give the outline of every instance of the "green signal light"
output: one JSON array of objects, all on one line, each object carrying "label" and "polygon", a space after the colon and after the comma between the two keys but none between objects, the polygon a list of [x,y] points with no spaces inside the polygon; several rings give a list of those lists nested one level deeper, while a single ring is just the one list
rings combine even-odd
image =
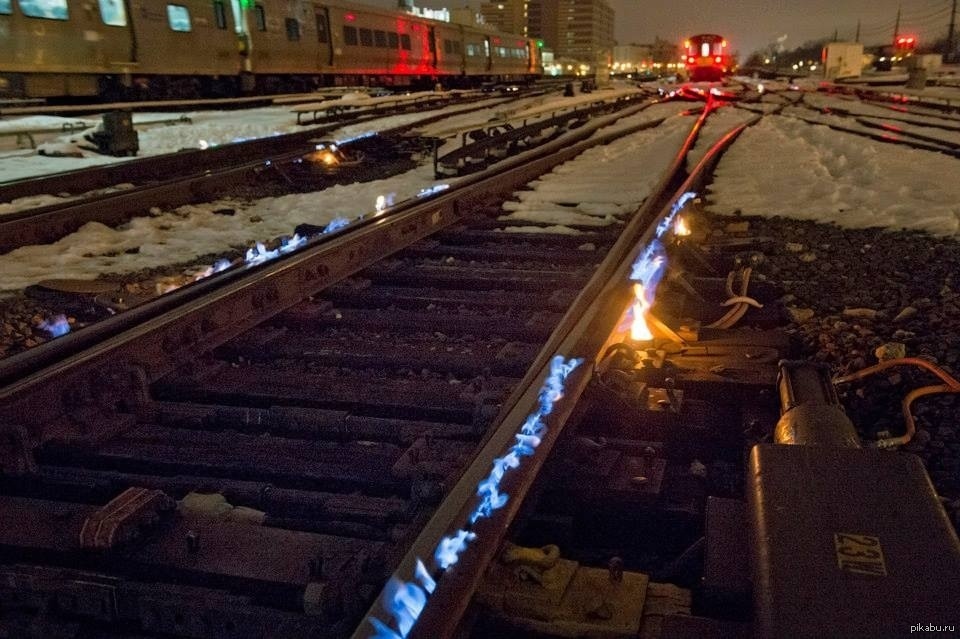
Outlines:
[{"label": "green signal light", "polygon": [[543,48],[544,45],[544,41],[542,40],[537,40],[536,43],[538,48]]},{"label": "green signal light", "polygon": [[254,0],[239,0],[239,4],[241,8],[242,9],[246,10],[248,9],[252,9],[254,5]]}]

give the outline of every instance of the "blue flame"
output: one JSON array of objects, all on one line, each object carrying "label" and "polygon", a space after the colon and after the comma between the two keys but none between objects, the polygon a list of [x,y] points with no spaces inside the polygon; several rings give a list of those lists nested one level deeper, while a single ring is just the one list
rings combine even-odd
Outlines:
[{"label": "blue flame", "polygon": [[477,537],[476,533],[460,529],[455,535],[443,538],[438,545],[435,554],[435,560],[438,566],[445,570],[457,563],[459,556],[466,548],[468,542],[473,540]]},{"label": "blue flame", "polygon": [[[490,474],[478,484],[479,503],[469,518],[471,525],[481,519],[491,517],[494,511],[507,503],[508,496],[500,492],[500,484],[509,470],[519,467],[523,457],[533,456],[548,428],[542,419],[552,412],[554,404],[562,397],[566,378],[583,362],[582,358],[565,359],[562,355],[556,355],[551,362],[549,374],[540,392],[538,409],[526,418],[515,437],[516,441],[505,455],[494,460]],[[429,595],[433,593],[436,583],[418,557],[414,577],[421,583],[404,582],[393,577],[385,590],[381,602],[390,614],[397,630],[375,618],[370,620],[376,633],[371,639],[405,639],[424,608]],[[470,542],[477,538],[477,533],[461,528],[454,534],[440,540],[434,552],[435,565],[440,569],[447,570],[456,564]]]},{"label": "blue flame", "polygon": [[450,185],[448,184],[438,184],[433,186],[422,189],[418,192],[417,197],[422,198],[430,196],[443,191],[449,189]]},{"label": "blue flame", "polygon": [[328,225],[324,228],[323,233],[325,234],[334,232],[346,227],[350,224],[350,220],[346,218],[342,217],[337,217],[328,223]]},{"label": "blue flame", "polygon": [[59,314],[52,318],[43,320],[38,323],[37,326],[48,333],[55,338],[66,334],[70,332],[70,325],[65,315]]},{"label": "blue flame", "polygon": [[362,133],[352,137],[336,141],[336,144],[341,145],[348,144],[355,141],[375,136],[378,133],[375,131],[370,131],[368,132]]},{"label": "blue flame", "polygon": [[675,217],[684,206],[698,194],[694,192],[684,192],[671,207],[670,212],[658,223],[655,233],[655,237],[643,250],[632,265],[630,279],[643,284],[644,296],[649,305],[653,303],[656,289],[664,273],[667,260],[666,250],[660,239],[672,228]]},{"label": "blue flame", "polygon": [[672,206],[669,214],[665,216],[657,226],[655,236],[659,239],[671,229],[674,220],[678,212],[691,200],[697,196],[696,192],[689,191],[681,195]]},{"label": "blue flame", "polygon": [[283,239],[280,246],[279,251],[284,254],[289,253],[306,244],[308,240],[304,237],[299,236],[299,234],[295,234],[292,237]]},{"label": "blue flame", "polygon": [[255,247],[248,249],[245,256],[245,260],[249,266],[250,265],[260,264],[278,257],[280,253],[279,249],[271,250],[267,250],[262,242],[257,242]]}]

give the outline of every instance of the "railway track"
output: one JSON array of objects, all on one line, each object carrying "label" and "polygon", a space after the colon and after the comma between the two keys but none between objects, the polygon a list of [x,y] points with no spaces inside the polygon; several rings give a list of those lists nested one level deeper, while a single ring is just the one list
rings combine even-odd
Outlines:
[{"label": "railway track", "polygon": [[[618,233],[588,227],[574,239],[534,233],[507,233],[489,212],[501,198],[542,172],[598,143],[554,144],[553,154],[493,175],[479,174],[461,189],[329,237],[327,241],[219,284],[211,295],[186,291],[157,306],[140,308],[32,352],[27,359],[5,359],[2,418],[18,451],[5,458],[2,553],[19,606],[10,621],[11,629],[31,628],[34,605],[51,597],[88,632],[120,632],[122,628],[184,636],[265,636],[279,627],[281,636],[344,636],[488,432],[502,402],[522,383],[570,302],[589,281]],[[598,134],[607,143],[625,132]]]},{"label": "railway track", "polygon": [[[151,207],[170,207],[205,200],[249,182],[272,165],[273,173],[298,161],[315,151],[319,142],[332,142],[324,136],[346,125],[374,121],[388,115],[405,112],[411,107],[402,104],[394,106],[375,108],[361,115],[345,112],[328,118],[317,127],[300,132],[234,143],[206,149],[185,150],[178,153],[143,158],[104,167],[98,167],[0,184],[0,202],[56,192],[67,201],[0,216],[0,254],[25,245],[51,243],[92,221],[112,226],[124,223],[136,215],[146,215]],[[462,109],[422,118],[415,124],[422,126],[433,121],[475,111],[477,106],[468,106]],[[478,96],[447,98],[447,105],[477,102]],[[412,127],[406,126],[380,132],[385,136],[400,135]],[[490,100],[484,96],[484,108],[490,108]],[[340,145],[349,148],[351,141],[346,140]]]},{"label": "railway track", "polygon": [[[760,116],[727,113],[730,131],[705,126],[709,106],[692,128],[675,118],[644,134],[654,147],[682,146],[635,212],[608,208],[629,193],[583,205],[583,183],[638,181],[634,149],[597,148],[616,157],[615,170],[589,167],[589,152],[548,178],[538,176],[600,141],[609,143],[647,125],[634,122],[571,146],[553,143],[550,155],[481,173],[432,199],[374,218],[279,259],[138,308],[0,367],[3,455],[0,459],[0,591],[6,599],[0,629],[25,637],[55,628],[69,636],[296,637],[558,637],[595,633],[616,637],[753,636],[904,636],[918,614],[952,623],[960,590],[960,549],[917,459],[869,449],[894,446],[890,433],[856,431],[846,418],[823,370],[801,363],[777,365],[797,351],[783,333],[782,293],[776,281],[759,274],[783,239],[754,232],[752,218],[710,219],[700,198],[723,149]],[[575,214],[570,236],[550,231],[550,223],[525,212],[524,203]],[[882,568],[845,563],[843,556],[878,538],[884,581],[872,581]],[[687,173],[688,157],[696,137],[721,140]],[[916,514],[908,533],[885,503]],[[892,612],[881,589],[912,593]],[[918,533],[927,541],[923,555],[906,551]],[[850,604],[831,595],[856,587],[860,595]],[[631,332],[639,316],[647,320],[648,335]],[[613,226],[596,224],[591,215],[618,218]],[[890,500],[876,496],[877,485],[890,487]]]}]

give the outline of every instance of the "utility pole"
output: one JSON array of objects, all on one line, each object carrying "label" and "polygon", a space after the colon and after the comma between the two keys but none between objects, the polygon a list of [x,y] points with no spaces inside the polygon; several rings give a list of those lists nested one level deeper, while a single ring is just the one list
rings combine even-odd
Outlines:
[{"label": "utility pole", "polygon": [[955,54],[955,19],[957,7],[957,0],[953,0],[950,16],[950,20],[948,28],[947,43],[947,49],[945,57],[945,62],[952,62]]},{"label": "utility pole", "polygon": [[838,28],[835,28],[832,41],[835,42],[839,41],[838,40]]},{"label": "utility pole", "polygon": [[855,42],[859,43],[861,26],[861,22],[858,18],[857,26],[856,29]]},{"label": "utility pole", "polygon": [[899,35],[899,28],[901,16],[901,9],[902,7],[898,5],[898,9],[894,29],[893,40],[893,44],[895,45]]}]

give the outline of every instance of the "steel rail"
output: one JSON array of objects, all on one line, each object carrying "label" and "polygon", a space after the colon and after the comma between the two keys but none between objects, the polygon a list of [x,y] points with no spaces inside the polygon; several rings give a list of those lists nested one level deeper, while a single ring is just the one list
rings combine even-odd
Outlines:
[{"label": "steel rail", "polygon": [[319,237],[302,250],[260,265],[227,271],[192,284],[133,309],[4,360],[0,361],[0,421],[32,427],[51,421],[85,402],[104,404],[119,401],[118,396],[131,391],[194,359],[199,352],[212,348],[369,265],[460,219],[470,207],[510,193],[516,188],[591,147],[620,137],[624,132],[603,133],[600,129],[653,103],[649,101],[595,121],[558,140],[504,162],[501,166],[470,176],[454,188],[428,200],[406,203],[383,215],[367,218],[335,233]]},{"label": "steel rail", "polygon": [[[397,582],[413,582],[418,560],[431,561],[440,540],[458,530],[469,529],[477,535],[452,569],[439,576],[437,586],[410,637],[438,639],[452,635],[487,564],[495,553],[512,519],[536,475],[590,377],[590,364],[599,348],[598,337],[608,333],[597,326],[610,318],[609,308],[625,304],[630,293],[625,274],[632,261],[629,257],[639,251],[653,232],[657,220],[669,210],[670,195],[683,182],[685,157],[696,139],[710,110],[708,106],[695,123],[680,150],[652,193],[624,229],[620,237],[593,277],[564,316],[516,389],[506,401],[478,455],[462,475],[404,557],[393,575],[394,585],[387,584],[353,635],[353,639],[363,639],[376,635],[374,621],[389,622],[391,612],[383,604]],[[466,523],[475,506],[477,485],[490,471],[494,459],[506,453],[521,425],[538,403],[541,385],[548,374],[551,360],[558,355],[586,357],[588,364],[575,369],[567,381],[566,398],[556,404],[548,420],[549,428],[532,458],[509,474],[501,486],[512,497],[492,518],[480,520],[471,527]],[[700,163],[705,166],[719,155],[712,149]]]},{"label": "steel rail", "polygon": [[[825,126],[833,130],[863,137],[879,142],[904,146],[911,148],[941,153],[950,156],[960,158],[960,151],[942,145],[916,140],[903,139],[897,136],[904,132],[873,133],[843,126],[838,124],[825,122],[793,113],[787,113],[785,117],[791,117],[809,124]],[[817,111],[815,107],[805,107]]]},{"label": "steel rail", "polygon": [[[232,164],[249,162],[251,156],[264,156],[285,152],[305,144],[310,140],[327,135],[341,126],[371,121],[384,117],[383,111],[359,117],[349,117],[302,131],[226,144],[205,149],[185,149],[175,153],[134,159],[107,166],[88,168],[8,182],[0,182],[0,202],[52,192],[90,190],[107,187],[117,183],[160,179],[172,173],[183,173],[185,165],[195,171]],[[414,124],[387,130],[381,133],[395,132],[471,111],[475,106],[453,112],[428,116]],[[496,99],[489,96],[472,96],[467,103]],[[503,98],[500,102],[507,102],[513,98]]]},{"label": "steel rail", "polygon": [[[0,255],[25,245],[51,243],[77,230],[86,223],[94,221],[109,225],[119,225],[146,213],[152,207],[175,207],[212,197],[226,185],[239,184],[251,174],[295,159],[312,149],[310,145],[344,123],[335,126],[218,147],[202,151],[195,150],[143,159],[144,164],[155,160],[155,165],[143,164],[136,168],[127,163],[106,168],[87,169],[68,175],[67,187],[56,183],[56,176],[37,177],[35,185],[45,185],[58,191],[69,190],[70,183],[82,180],[98,183],[151,179],[158,182],[140,188],[108,193],[0,216]],[[399,135],[413,128],[474,111],[477,107],[472,106],[452,112],[428,116],[413,123],[391,128],[377,134],[383,136]],[[165,179],[161,176],[183,172],[185,166],[191,174]],[[605,104],[610,106],[622,101],[623,97]],[[513,100],[507,98],[496,102],[494,106]],[[118,171],[126,180],[116,176]],[[0,200],[3,189],[0,184]]]}]

